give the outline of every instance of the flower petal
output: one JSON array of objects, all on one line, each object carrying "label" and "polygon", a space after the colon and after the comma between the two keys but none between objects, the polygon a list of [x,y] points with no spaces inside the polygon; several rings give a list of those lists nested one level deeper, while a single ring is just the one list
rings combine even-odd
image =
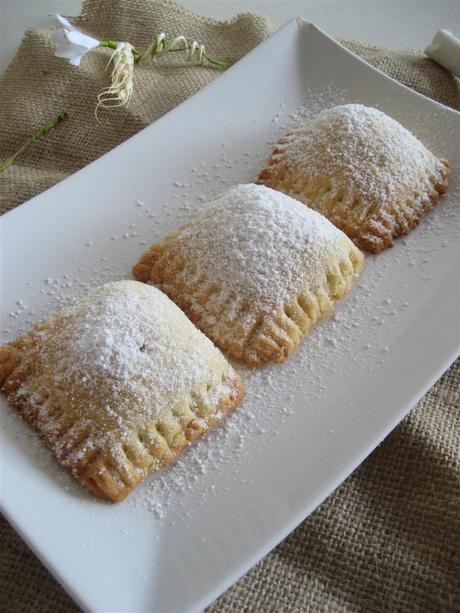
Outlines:
[{"label": "flower petal", "polygon": [[75,28],[65,17],[64,17],[58,14],[56,14],[56,19],[67,29],[71,31],[76,29]]},{"label": "flower petal", "polygon": [[70,43],[83,47],[88,51],[100,45],[99,41],[76,30],[69,32],[65,35]]},{"label": "flower petal", "polygon": [[69,59],[75,55],[84,55],[88,50],[84,47],[67,43],[61,45],[57,48],[55,52],[55,56],[67,59]]},{"label": "flower petal", "polygon": [[66,59],[70,60],[76,53],[76,52],[75,48],[69,47],[65,48],[62,48],[55,51],[55,57]]},{"label": "flower petal", "polygon": [[79,66],[84,53],[82,54],[77,54],[73,56],[73,57],[69,59],[69,63],[76,66]]}]

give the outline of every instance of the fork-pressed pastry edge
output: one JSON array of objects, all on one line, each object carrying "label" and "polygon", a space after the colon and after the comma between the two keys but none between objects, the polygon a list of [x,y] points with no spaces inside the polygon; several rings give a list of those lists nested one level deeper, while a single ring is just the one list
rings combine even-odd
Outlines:
[{"label": "fork-pressed pastry edge", "polygon": [[[448,186],[448,178],[451,172],[448,160],[440,159],[442,167],[437,174],[424,177],[419,190],[412,191],[408,189],[406,194],[402,194],[385,209],[379,211],[375,206],[367,212],[367,219],[354,224],[350,210],[359,208],[366,209],[357,197],[342,186],[338,189],[333,189],[331,181],[323,182],[309,181],[307,168],[302,172],[289,168],[287,161],[282,155],[284,151],[277,146],[272,152],[265,168],[260,171],[256,183],[282,192],[300,201],[323,214],[337,227],[343,231],[360,249],[375,254],[393,245],[396,239],[407,234],[418,225],[423,217],[438,201],[441,196],[446,193]],[[285,145],[293,135],[289,135],[279,140],[279,146]],[[321,206],[316,206],[314,202],[320,197]]]},{"label": "fork-pressed pastry edge", "polygon": [[209,394],[217,391],[218,385],[204,383],[193,388],[170,409],[162,412],[160,416],[140,429],[133,431],[127,441],[119,442],[110,453],[95,449],[79,457],[79,450],[84,448],[87,441],[83,432],[75,438],[70,435],[77,422],[69,423],[64,409],[54,404],[43,393],[42,404],[33,399],[31,394],[21,394],[21,386],[32,374],[31,367],[24,358],[26,352],[34,350],[39,334],[46,330],[46,322],[25,335],[0,348],[0,385],[10,404],[18,408],[23,417],[33,425],[61,464],[70,468],[74,476],[95,495],[120,502],[150,473],[174,461],[182,449],[195,439],[211,430],[228,411],[240,403],[244,396],[244,388],[230,365],[221,374],[221,384],[230,390],[214,404],[205,401]]},{"label": "fork-pressed pastry edge", "polygon": [[[175,252],[168,249],[174,241],[176,233],[159,243],[152,245],[133,269],[133,273],[137,280],[155,285],[167,294],[209,338],[231,355],[243,361],[250,366],[260,366],[270,361],[281,363],[296,349],[301,339],[308,333],[310,326],[332,311],[335,303],[350,289],[364,263],[364,258],[360,251],[345,237],[341,244],[347,255],[341,259],[326,263],[325,271],[316,288],[304,287],[291,302],[275,309],[269,314],[260,313],[250,330],[246,330],[244,326],[219,324],[215,314],[210,312],[209,297],[222,289],[210,283],[203,277],[197,279],[192,263],[184,263]],[[185,274],[187,265],[190,267],[189,278],[194,280],[189,285],[178,280],[177,273]]]}]

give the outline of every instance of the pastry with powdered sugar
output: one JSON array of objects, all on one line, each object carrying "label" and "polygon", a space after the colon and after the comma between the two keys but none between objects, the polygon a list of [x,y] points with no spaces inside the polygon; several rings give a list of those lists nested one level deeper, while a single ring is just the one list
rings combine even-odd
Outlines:
[{"label": "pastry with powdered sugar", "polygon": [[363,264],[363,255],[350,239],[323,216],[290,197],[264,186],[245,184],[232,188],[207,205],[175,232],[150,248],[141,258],[133,271],[138,280],[156,285],[178,304],[196,325],[219,346],[251,366],[259,366],[267,362],[281,362],[293,352],[311,325],[333,310],[334,303],[349,290]]},{"label": "pastry with powdered sugar", "polygon": [[35,327],[32,331],[0,348],[0,383],[9,400],[38,431],[59,462],[70,469],[75,477],[94,494],[119,502],[152,472],[171,462],[190,441],[207,432],[231,409],[242,400],[244,392],[238,376],[219,350],[193,325],[173,302],[156,288],[127,280],[107,284]]},{"label": "pastry with powdered sugar", "polygon": [[342,230],[363,250],[376,254],[392,246],[395,238],[409,233],[447,190],[449,170],[449,162],[436,158],[413,134],[392,118],[377,109],[357,104],[346,104],[325,110],[297,127],[288,135],[280,140],[270,157],[267,165],[258,176],[259,183],[288,194],[321,213]]}]

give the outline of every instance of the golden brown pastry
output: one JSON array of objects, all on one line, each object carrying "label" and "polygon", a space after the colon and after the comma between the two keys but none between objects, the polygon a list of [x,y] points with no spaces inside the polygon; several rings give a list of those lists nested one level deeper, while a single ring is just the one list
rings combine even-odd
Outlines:
[{"label": "golden brown pastry", "polygon": [[333,309],[333,305],[350,288],[363,264],[363,256],[347,237],[324,217],[288,196],[262,186],[248,184],[234,187],[190,219],[181,229],[150,248],[133,270],[136,279],[156,285],[171,297],[203,332],[233,356],[241,359],[249,365],[257,366],[269,361],[282,362],[296,347],[311,325]]},{"label": "golden brown pastry", "polygon": [[390,117],[376,109],[354,104],[347,104],[325,110],[293,131],[280,141],[270,157],[267,167],[259,173],[258,182],[288,194],[320,212],[341,229],[363,250],[377,253],[392,245],[396,237],[408,234],[447,189],[449,166],[447,160],[439,160],[410,132]]},{"label": "golden brown pastry", "polygon": [[171,462],[190,441],[208,431],[229,410],[240,402],[244,394],[240,381],[222,354],[185,316],[168,297],[155,288],[133,281],[121,281],[102,286],[83,300],[56,314],[27,334],[0,348],[0,383],[10,403],[18,407],[24,417],[34,425],[61,464],[70,468],[74,476],[96,495],[119,502],[150,473]]}]

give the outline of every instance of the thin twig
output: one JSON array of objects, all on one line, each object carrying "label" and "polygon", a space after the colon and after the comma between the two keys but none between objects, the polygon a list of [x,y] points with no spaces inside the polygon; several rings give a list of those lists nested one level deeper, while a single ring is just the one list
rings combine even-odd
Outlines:
[{"label": "thin twig", "polygon": [[62,111],[35,131],[19,148],[13,155],[7,158],[4,162],[0,164],[0,172],[4,171],[15,162],[18,157],[31,145],[40,137],[45,134],[68,116],[68,114],[64,111]]}]

